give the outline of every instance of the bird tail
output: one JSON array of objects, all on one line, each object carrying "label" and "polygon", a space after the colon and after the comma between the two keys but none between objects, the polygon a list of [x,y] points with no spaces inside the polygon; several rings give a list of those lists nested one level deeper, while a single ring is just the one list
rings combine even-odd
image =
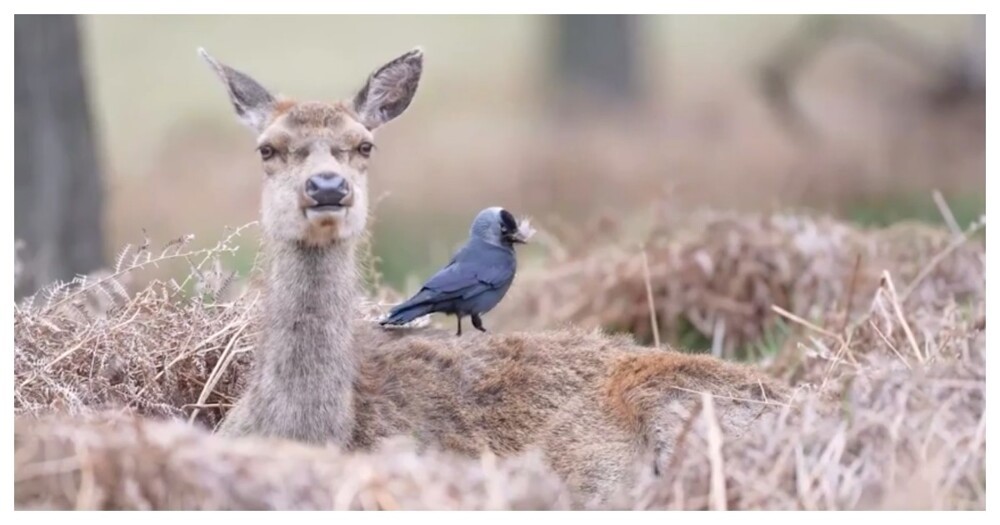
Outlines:
[{"label": "bird tail", "polygon": [[391,310],[389,316],[385,319],[380,321],[380,325],[400,325],[405,324],[415,319],[431,313],[434,304],[422,303],[415,304],[408,302],[399,305]]}]

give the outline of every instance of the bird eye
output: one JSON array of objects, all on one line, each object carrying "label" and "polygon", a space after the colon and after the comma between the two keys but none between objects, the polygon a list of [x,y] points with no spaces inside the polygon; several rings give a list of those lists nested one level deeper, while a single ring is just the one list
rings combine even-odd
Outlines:
[{"label": "bird eye", "polygon": [[358,153],[365,157],[369,157],[374,147],[372,143],[368,142],[362,142],[357,148]]},{"label": "bird eye", "polygon": [[501,210],[500,214],[501,220],[501,226],[504,232],[508,232],[516,230],[518,226],[516,221],[512,214],[506,210]]},{"label": "bird eye", "polygon": [[262,160],[266,161],[274,157],[276,151],[274,147],[265,144],[259,147],[258,149],[261,156]]}]

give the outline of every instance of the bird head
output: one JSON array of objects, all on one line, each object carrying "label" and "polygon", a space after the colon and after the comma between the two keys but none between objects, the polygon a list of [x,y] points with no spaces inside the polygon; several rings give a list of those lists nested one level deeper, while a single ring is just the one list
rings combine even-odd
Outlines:
[{"label": "bird head", "polygon": [[473,222],[470,234],[471,238],[476,238],[493,245],[511,247],[515,244],[525,244],[534,235],[535,231],[530,225],[530,220],[524,219],[519,223],[511,213],[501,207],[490,207],[480,212]]}]

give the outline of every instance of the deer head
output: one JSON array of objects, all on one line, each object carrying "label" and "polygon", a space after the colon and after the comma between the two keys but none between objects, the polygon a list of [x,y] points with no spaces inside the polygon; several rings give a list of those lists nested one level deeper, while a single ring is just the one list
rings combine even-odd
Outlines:
[{"label": "deer head", "polygon": [[373,71],[365,84],[352,99],[335,102],[299,102],[274,95],[251,77],[220,62],[200,48],[199,53],[217,73],[227,90],[236,113],[245,125],[257,134],[257,148],[265,174],[262,192],[261,223],[265,236],[274,241],[310,247],[325,247],[360,237],[366,228],[368,209],[367,167],[374,148],[374,133],[376,129],[403,113],[413,98],[422,72],[423,54],[418,47]]}]

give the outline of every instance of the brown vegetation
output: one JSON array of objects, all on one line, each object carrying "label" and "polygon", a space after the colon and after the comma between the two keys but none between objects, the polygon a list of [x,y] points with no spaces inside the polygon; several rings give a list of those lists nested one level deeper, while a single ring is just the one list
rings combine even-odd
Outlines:
[{"label": "brown vegetation", "polygon": [[[905,304],[941,306],[950,299],[971,300],[984,297],[983,243],[917,223],[901,223],[885,229],[866,230],[826,218],[784,214],[729,214],[707,213],[673,221],[660,217],[640,247],[619,242],[599,242],[597,249],[562,248],[564,255],[533,269],[523,269],[494,316],[504,328],[533,329],[569,325],[629,332],[646,344],[660,338],[678,344],[685,332],[695,331],[724,357],[747,358],[746,346],[762,339],[778,317],[771,310],[773,304],[804,319],[829,321],[838,327],[846,321],[833,319],[832,313],[849,311],[851,319],[864,312],[886,269],[902,285]],[[659,334],[653,335],[647,282],[650,286]],[[618,237],[613,230],[592,234],[585,242]]]},{"label": "brown vegetation", "polygon": [[[799,92],[825,139],[822,145],[798,147],[768,115],[736,66],[726,75],[671,74],[669,107],[645,108],[638,115],[594,114],[566,127],[539,111],[510,111],[510,107],[457,96],[468,108],[418,107],[435,118],[413,119],[382,139],[372,198],[391,187],[394,195],[378,211],[394,236],[380,235],[383,256],[426,248],[407,234],[470,205],[498,201],[542,216],[543,222],[574,221],[555,248],[541,270],[524,269],[496,313],[498,363],[477,387],[483,396],[524,381],[525,338],[537,329],[623,344],[669,342],[731,358],[749,358],[793,386],[790,399],[775,399],[730,367],[713,396],[661,378],[680,364],[695,367],[701,357],[679,360],[650,348],[629,356],[606,356],[615,367],[599,390],[634,429],[648,423],[649,387],[677,392],[686,402],[657,406],[681,424],[666,464],[639,461],[635,486],[606,500],[600,509],[985,509],[985,264],[979,223],[964,233],[906,223],[871,231],[834,221],[797,215],[706,214],[680,218],[657,216],[640,249],[614,239],[635,225],[600,234],[578,228],[585,216],[639,206],[669,193],[683,201],[675,214],[706,204],[744,211],[770,205],[807,205],[840,212],[880,197],[940,189],[957,195],[982,192],[984,126],[981,108],[931,112],[910,93],[921,80],[892,62],[848,48],[817,68]],[[403,437],[381,440],[388,425],[354,437],[373,449],[347,451],[258,438],[230,438],[209,434],[246,390],[258,340],[259,297],[223,269],[232,238],[202,251],[180,238],[156,254],[149,243],[122,253],[111,270],[53,288],[15,307],[15,506],[20,509],[557,509],[583,506],[539,450],[502,458],[467,446],[462,457]],[[260,197],[246,143],[220,138],[213,118],[194,105],[195,119],[170,120],[171,132],[157,137],[144,126],[111,124],[137,147],[111,147],[137,158],[135,168],[113,158],[110,165],[112,237],[132,236],[137,225],[203,234],[250,219]],[[398,334],[371,329],[394,291],[378,288],[374,298],[359,298],[354,323],[362,347],[406,353],[397,368],[413,393],[419,386],[405,367],[440,367],[467,356],[456,340],[431,330],[393,341]],[[761,425],[739,436],[723,433],[725,403],[774,408]],[[177,270],[174,262],[191,266],[184,282],[145,280]],[[141,105],[175,113],[178,105],[144,98]],[[369,361],[365,388],[385,388]],[[406,258],[391,255],[397,273],[412,266]],[[15,246],[15,282],[32,263],[22,265]],[[484,415],[502,420],[512,415],[496,409]],[[433,399],[418,399],[426,411],[440,405]],[[628,333],[608,338],[596,328]],[[535,352],[530,359],[561,360]],[[478,184],[468,184],[471,165]]]},{"label": "brown vegetation", "polygon": [[[172,414],[212,425],[244,386],[250,358],[252,293],[228,303],[177,300],[167,285],[155,283],[100,315],[88,318],[67,309],[47,309],[38,301],[15,311],[16,494],[18,508],[565,508],[566,488],[537,455],[499,460],[457,457],[399,442],[369,453],[354,454],[253,441],[228,441],[178,423],[132,422],[128,417],[110,425],[64,416],[122,407],[142,416]],[[948,234],[923,228],[864,233],[831,222],[831,227],[859,238],[879,236],[881,253],[903,250],[901,272],[924,273],[921,300],[899,300],[911,282],[893,273],[881,274],[874,290],[854,294],[857,314],[845,328],[839,308],[831,307],[807,327],[804,320],[787,320],[793,332],[769,365],[773,373],[795,378],[797,387],[787,407],[756,431],[722,441],[713,438],[715,416],[698,404],[693,409],[673,408],[686,422],[671,463],[656,476],[646,468],[636,488],[609,500],[603,508],[768,508],[772,509],[985,508],[985,322],[983,277],[951,278],[981,268],[972,263],[984,254],[977,241],[934,254]],[[368,301],[359,308],[358,323],[368,323],[382,308]],[[150,453],[163,460],[163,469],[143,471]],[[674,308],[672,296],[659,296],[656,310]],[[732,236],[744,244],[754,244],[747,229]],[[64,415],[38,421],[34,418],[52,412]],[[319,485],[332,488],[326,492],[306,490]],[[142,487],[138,492],[123,491],[124,486]],[[804,305],[822,311],[823,304]],[[716,265],[736,264],[725,258]],[[330,495],[339,486],[340,499]]]},{"label": "brown vegetation", "polygon": [[[909,325],[923,328],[915,335],[920,357],[915,354],[898,319],[877,316],[856,331],[850,346],[830,355],[823,346],[835,347],[836,340],[819,334],[807,347],[808,377],[816,386],[799,388],[788,407],[754,432],[726,441],[714,440],[714,400],[679,416],[687,421],[674,462],[657,477],[647,470],[635,490],[620,494],[601,508],[636,509],[985,509],[985,334],[980,314],[949,307],[943,312],[921,309],[904,317]],[[156,422],[115,415],[68,418],[23,416],[18,419],[15,434],[15,500],[17,508],[182,509],[559,509],[571,506],[568,490],[535,452],[503,460],[487,455],[472,459],[418,448],[404,438],[386,442],[375,452],[350,454],[284,442],[224,439],[178,422]]]}]

